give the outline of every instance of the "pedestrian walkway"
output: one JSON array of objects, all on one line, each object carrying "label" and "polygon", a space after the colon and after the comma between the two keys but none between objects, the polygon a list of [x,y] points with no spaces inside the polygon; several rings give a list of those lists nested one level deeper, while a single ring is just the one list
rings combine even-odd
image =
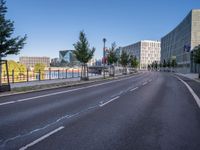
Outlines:
[{"label": "pedestrian walkway", "polygon": [[[62,79],[46,80],[37,81],[23,82],[15,83],[11,83],[11,89],[15,88],[24,87],[29,87],[33,86],[42,85],[54,84],[58,83],[71,82],[80,81],[80,77],[76,78],[72,78]],[[91,79],[101,78],[104,76],[100,75],[96,75],[98,76],[94,76],[88,77]]]},{"label": "pedestrian walkway", "polygon": [[176,74],[190,79],[194,80],[198,82],[200,82],[200,78],[199,80],[198,75],[199,74],[195,73],[184,74],[180,73],[176,73]]}]

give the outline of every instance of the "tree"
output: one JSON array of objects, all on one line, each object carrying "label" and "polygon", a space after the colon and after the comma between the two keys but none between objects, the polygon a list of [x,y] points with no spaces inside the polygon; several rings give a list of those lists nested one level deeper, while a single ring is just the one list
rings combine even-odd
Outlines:
[{"label": "tree", "polygon": [[[11,37],[14,31],[14,22],[10,20],[5,18],[6,16],[7,11],[7,7],[4,5],[6,4],[5,0],[0,0],[0,62],[1,62],[2,58],[7,56],[8,55],[15,54],[15,55],[19,53],[19,52],[23,47],[25,45],[26,35],[22,38],[18,36],[13,38],[14,37]],[[0,65],[0,86],[2,85],[1,80],[2,68],[1,64]]]},{"label": "tree", "polygon": [[18,66],[19,72],[21,75],[25,75],[25,74],[27,70],[26,66],[24,64],[18,63]]},{"label": "tree", "polygon": [[123,71],[124,69],[123,74],[127,74],[127,69],[126,68],[129,62],[129,55],[124,51],[123,50],[120,58],[120,62],[123,67]]},{"label": "tree", "polygon": [[111,47],[108,51],[107,59],[108,65],[112,65],[118,61],[118,58],[115,50],[116,46],[116,44],[114,43],[112,43]]},{"label": "tree", "polygon": [[41,63],[36,63],[34,67],[34,71],[35,73],[39,73],[39,79],[44,79],[44,78],[45,64]]},{"label": "tree", "polygon": [[86,72],[87,64],[92,58],[94,54],[95,50],[94,46],[92,49],[89,48],[90,46],[85,34],[83,31],[81,31],[79,37],[79,41],[76,43],[74,45],[75,50],[74,53],[78,61],[80,61],[82,66],[81,73],[81,80],[88,80],[88,74],[86,77]]},{"label": "tree", "polygon": [[[167,67],[170,68],[171,68],[171,62],[169,58],[167,62]],[[169,69],[168,71],[170,71]]]},{"label": "tree", "polygon": [[131,55],[129,60],[130,62],[131,67],[133,68],[137,68],[139,64],[139,61],[138,61],[136,56]]},{"label": "tree", "polygon": [[167,66],[166,60],[164,58],[162,66],[164,69],[165,72],[165,69]]},{"label": "tree", "polygon": [[167,66],[165,58],[163,62],[163,67],[165,68]]},{"label": "tree", "polygon": [[156,61],[154,61],[154,68],[157,72],[158,66],[158,62]]},{"label": "tree", "polygon": [[148,70],[152,69],[151,68],[151,65],[149,63],[148,65]]},{"label": "tree", "polygon": [[115,42],[113,43],[112,43],[111,47],[108,51],[107,60],[108,64],[110,67],[110,76],[114,76],[115,72],[114,74],[115,68],[113,64],[117,63],[118,59],[116,52],[116,46]]},{"label": "tree", "polygon": [[171,65],[173,68],[177,67],[177,64],[176,59],[172,59],[171,64]]},{"label": "tree", "polygon": [[[193,58],[194,56],[194,62],[200,66],[200,46],[197,46],[199,47],[195,50],[194,51]],[[200,69],[198,70],[199,72],[199,79],[200,77]],[[199,68],[200,68],[200,67],[199,66]]]},{"label": "tree", "polygon": [[160,70],[161,69],[163,65],[160,61],[159,66]]}]

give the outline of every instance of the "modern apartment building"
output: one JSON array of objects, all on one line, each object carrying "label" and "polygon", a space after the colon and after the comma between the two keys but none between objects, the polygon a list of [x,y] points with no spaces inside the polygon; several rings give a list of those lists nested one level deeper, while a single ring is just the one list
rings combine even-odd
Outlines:
[{"label": "modern apartment building", "polygon": [[156,61],[158,63],[160,63],[160,49],[161,51],[160,45],[160,41],[143,40],[134,44],[123,47],[122,46],[122,51],[124,51],[130,55],[132,55],[136,56],[139,61],[139,68],[142,69],[148,69],[148,65],[149,65]]},{"label": "modern apartment building", "polygon": [[187,15],[179,25],[161,39],[161,61],[163,62],[164,60],[167,61],[173,58],[175,58],[177,62],[178,66],[177,72],[178,71],[184,73],[194,72],[196,67],[196,66],[192,60],[192,59],[191,55],[194,48],[200,44],[200,9],[194,9]]},{"label": "modern apartment building", "polygon": [[22,64],[23,64],[28,68],[36,66],[35,65],[35,64],[40,63],[44,64],[47,68],[48,67],[50,66],[50,58],[48,57],[31,57],[23,56],[19,58],[19,62]]}]

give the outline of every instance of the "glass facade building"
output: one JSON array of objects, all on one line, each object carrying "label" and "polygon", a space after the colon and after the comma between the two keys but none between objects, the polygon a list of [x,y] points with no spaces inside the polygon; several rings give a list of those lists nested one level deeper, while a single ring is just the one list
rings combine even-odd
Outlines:
[{"label": "glass facade building", "polygon": [[200,44],[200,9],[196,9],[191,11],[190,12],[183,20],[180,24],[169,33],[163,37],[161,39],[161,62],[167,61],[173,59],[171,58],[175,58],[177,62],[178,66],[177,67],[177,71],[180,72],[185,73],[194,72],[195,68],[195,66],[192,60],[191,54],[194,48]]}]

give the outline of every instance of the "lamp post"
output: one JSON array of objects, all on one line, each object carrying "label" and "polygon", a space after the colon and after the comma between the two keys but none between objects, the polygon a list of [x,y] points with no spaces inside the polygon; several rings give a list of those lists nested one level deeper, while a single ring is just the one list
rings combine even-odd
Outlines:
[{"label": "lamp post", "polygon": [[103,44],[104,42],[103,51],[103,74],[105,80],[105,48],[106,38],[103,38]]}]

